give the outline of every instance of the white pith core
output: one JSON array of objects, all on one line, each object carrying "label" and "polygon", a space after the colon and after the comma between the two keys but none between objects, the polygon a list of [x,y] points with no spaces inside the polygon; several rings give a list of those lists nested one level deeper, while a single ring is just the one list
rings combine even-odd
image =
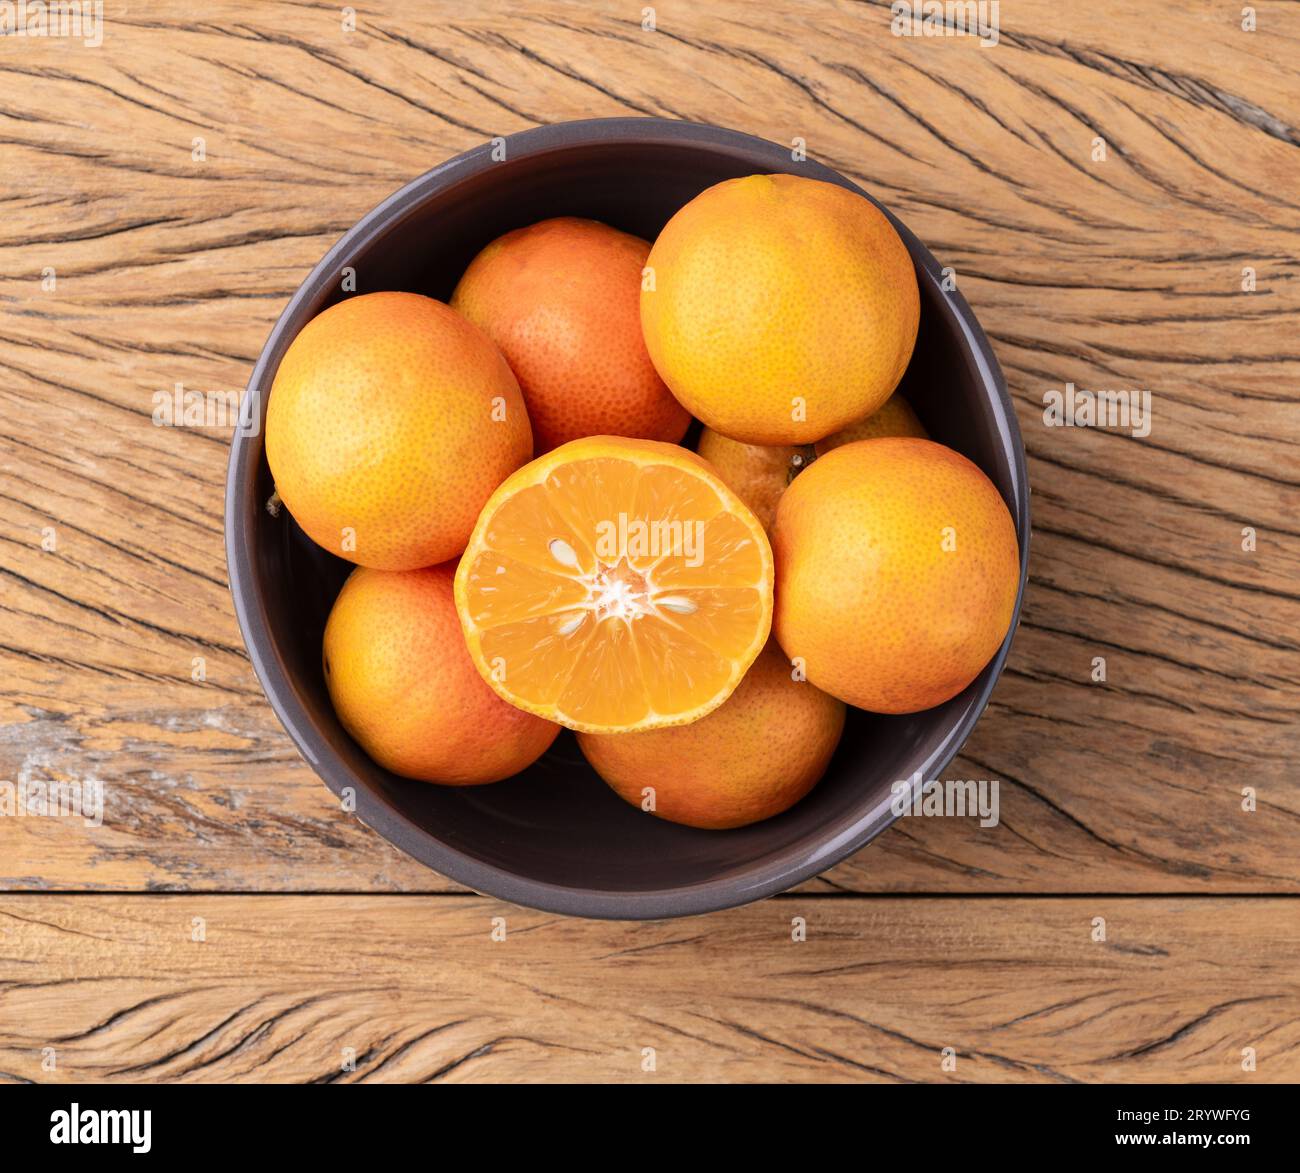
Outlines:
[{"label": "white pith core", "polygon": [[630,622],[647,615],[655,615],[665,612],[671,615],[690,615],[698,609],[698,605],[688,597],[678,594],[656,596],[650,571],[637,570],[624,556],[615,564],[597,563],[593,571],[586,573],[579,572],[579,561],[573,548],[565,539],[555,538],[548,543],[548,549],[555,561],[572,573],[574,578],[587,590],[587,600],[579,605],[582,610],[559,626],[558,633],[565,637],[578,630],[591,615],[597,623],[606,619],[616,619]]}]

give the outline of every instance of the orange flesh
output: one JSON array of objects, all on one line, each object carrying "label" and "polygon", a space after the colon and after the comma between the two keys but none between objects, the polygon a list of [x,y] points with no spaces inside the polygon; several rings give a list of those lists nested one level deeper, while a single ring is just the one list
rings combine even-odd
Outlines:
[{"label": "orange flesh", "polygon": [[[512,703],[574,728],[606,732],[684,723],[704,715],[728,696],[763,645],[770,625],[772,561],[767,540],[753,514],[708,471],[688,464],[689,453],[656,463],[642,447],[631,459],[613,455],[557,461],[545,457],[511,477],[486,508],[458,572],[458,602],[472,656],[491,686]],[[526,483],[530,469],[549,464],[544,479]],[[610,441],[619,444],[683,450],[647,442]]]}]

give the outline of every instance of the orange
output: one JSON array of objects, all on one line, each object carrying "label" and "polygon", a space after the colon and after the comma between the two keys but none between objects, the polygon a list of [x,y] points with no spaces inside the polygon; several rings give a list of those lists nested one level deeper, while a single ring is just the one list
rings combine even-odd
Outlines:
[{"label": "orange", "polygon": [[773,642],[768,644],[730,697],[710,715],[688,725],[630,733],[599,735],[580,733],[576,736],[582,751],[601,777],[625,800],[670,821],[707,829],[733,828],[777,815],[805,796],[823,775],[839,740],[845,721],[845,705],[805,681],[795,680],[790,665]]},{"label": "orange", "polygon": [[483,329],[501,347],[523,390],[539,455],[571,439],[606,433],[677,442],[684,434],[691,419],[655,372],[642,337],[639,312],[642,271],[651,248],[648,242],[593,220],[561,217],[510,232],[485,247],[464,272],[450,304]]},{"label": "orange", "polygon": [[909,404],[895,393],[873,414],[818,442],[813,447],[788,445],[770,446],[752,445],[730,439],[706,427],[702,431],[696,451],[710,461],[723,479],[754,511],[770,535],[778,503],[789,482],[818,455],[854,440],[894,435],[928,438],[926,431]]},{"label": "orange", "polygon": [[358,296],[332,306],[308,323],[289,346],[275,375],[267,411],[265,450],[279,496],[300,526],[317,544],[352,562],[383,569],[412,569],[452,559],[462,551],[481,507],[498,484],[532,455],[531,430],[518,384],[498,349],[483,333],[444,304],[416,294],[389,292]]},{"label": "orange", "polygon": [[819,456],[835,448],[855,441],[890,436],[907,436],[919,438],[929,438],[927,431],[908,402],[898,394],[893,394],[876,412],[817,442],[815,449]]},{"label": "orange", "polygon": [[481,680],[466,651],[455,608],[451,565],[402,572],[357,568],[348,578],[331,611],[324,634],[323,663],[328,690],[341,723],[374,761],[397,774],[426,781],[460,785],[494,782],[519,772],[548,750],[560,727],[506,704]]},{"label": "orange", "polygon": [[814,455],[808,447],[788,445],[770,446],[753,445],[733,440],[705,426],[697,445],[697,452],[710,462],[723,480],[753,511],[765,528],[770,532],[779,500],[789,482]]},{"label": "orange", "polygon": [[703,192],[675,214],[655,241],[647,263],[651,278],[641,292],[641,319],[646,345],[660,375],[685,407],[715,431],[750,444],[810,444],[877,410],[895,389],[910,359],[919,323],[919,292],[910,254],[886,216],[865,197],[834,184],[779,173],[727,180]]},{"label": "orange", "polygon": [[977,676],[1000,646],[1010,626],[1019,584],[1019,556],[1014,521],[996,488],[971,461],[942,445],[918,438],[883,438],[849,443],[820,457],[790,485],[780,502],[772,538],[777,567],[776,636],[787,655],[802,662],[810,682],[848,703],[880,713],[908,713],[932,707],[959,693]]},{"label": "orange", "polygon": [[773,566],[768,538],[752,513],[697,454],[662,442],[603,436],[572,441],[518,470],[492,495],[456,571],[456,600],[470,654],[483,677],[500,696],[521,708],[575,729],[591,732],[618,732],[691,722],[713,710],[729,696],[766,641],[771,623]]}]

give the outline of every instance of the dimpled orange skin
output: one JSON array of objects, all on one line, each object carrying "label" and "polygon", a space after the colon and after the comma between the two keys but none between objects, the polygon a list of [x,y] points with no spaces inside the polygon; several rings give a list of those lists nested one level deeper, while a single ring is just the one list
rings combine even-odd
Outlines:
[{"label": "dimpled orange skin", "polygon": [[454,564],[404,572],[356,568],[348,578],[330,614],[324,635],[323,660],[328,690],[341,723],[376,763],[404,777],[452,785],[486,784],[517,774],[545,752],[558,734],[559,726],[507,704],[486,685],[468,657],[453,597]]},{"label": "dimpled orange skin", "polygon": [[518,384],[499,350],[481,331],[443,303],[416,294],[387,292],[357,296],[332,306],[308,323],[289,346],[275,377],[267,410],[266,454],[280,499],[313,542],[352,562],[381,569],[413,569],[445,561],[461,554],[483,504],[502,480],[532,456],[532,432]]},{"label": "dimpled orange skin", "polygon": [[928,433],[911,407],[901,395],[895,393],[877,411],[842,430],[817,442],[815,449],[817,455],[823,455],[833,449],[855,441],[891,436],[908,436],[918,438],[929,438]]},{"label": "dimpled orange skin", "polygon": [[[932,707],[956,695],[977,676],[1000,646],[1010,626],[1019,583],[1019,555],[1014,523],[996,488],[971,461],[940,444],[917,438],[881,438],[850,443],[819,458],[793,482],[780,501],[772,538],[777,569],[774,632],[787,656],[803,659],[808,680],[849,704],[881,713],[909,713]],[[955,535],[955,550],[943,547]]]},{"label": "dimpled orange skin", "polygon": [[647,352],[640,328],[639,302],[643,268],[651,247],[646,241],[593,220],[566,217],[547,220],[506,234],[487,246],[468,267],[451,298],[451,305],[480,327],[500,346],[520,383],[531,419],[538,456],[572,439],[607,433],[677,443],[685,433],[691,419],[657,374]]},{"label": "dimpled orange skin", "polygon": [[645,787],[654,787],[655,815],[671,821],[705,829],[731,829],[774,816],[803,798],[823,775],[840,738],[845,720],[845,705],[807,682],[793,680],[792,668],[775,643],[769,642],[728,700],[710,714],[691,724],[625,734],[576,734],[584,755],[613,790],[632,805],[643,806]]},{"label": "dimpled orange skin", "polygon": [[723,481],[748,505],[765,529],[770,533],[775,517],[777,505],[791,478],[796,457],[811,458],[812,454],[805,446],[782,445],[776,446],[753,445],[733,440],[706,427],[702,431],[696,451],[713,466]]},{"label": "dimpled orange skin", "polygon": [[833,184],[790,175],[754,175],[722,182],[700,194],[674,215],[656,240],[648,261],[655,287],[641,292],[641,321],[648,350],[662,378],[687,409],[715,431],[748,444],[810,444],[875,411],[895,389],[910,359],[919,323],[919,293],[913,264],[905,245],[885,216],[865,197]]}]

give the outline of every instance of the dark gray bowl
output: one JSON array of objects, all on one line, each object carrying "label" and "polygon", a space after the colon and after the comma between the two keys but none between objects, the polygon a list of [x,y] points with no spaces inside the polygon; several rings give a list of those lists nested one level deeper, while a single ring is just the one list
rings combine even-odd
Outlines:
[{"label": "dark gray bowl", "polygon": [[[952,702],[912,716],[884,717],[853,710],[828,774],[808,797],[782,816],[738,830],[710,832],[677,826],[644,814],[609,792],[564,731],[544,758],[513,779],[485,787],[447,788],[397,778],[373,764],[341,727],[330,705],[321,670],[321,638],[328,611],[350,567],[309,542],[284,510],[273,519],[263,507],[272,491],[260,427],[272,378],[288,345],[306,322],[341,297],[341,272],[354,267],[357,293],[407,289],[447,300],[465,266],[484,245],[507,230],[560,214],[592,217],[652,240],[670,216],[700,191],[724,179],[759,172],[787,172],[831,181],[856,191],[856,185],[814,161],[794,162],[788,149],[742,134],[705,125],[654,119],[612,119],[568,123],[529,130],[472,150],[415,179],[368,214],[336,244],[298,289],[274,328],[249,382],[250,426],[235,436],[226,496],[226,540],[232,595],[252,663],[278,716],[310,764],[337,795],[351,787],[361,819],[400,849],[437,871],[480,892],[548,911],[605,918],[660,918],[709,912],[766,897],[814,876],[860,848],[891,823],[891,783],[914,775],[938,779],[981,715],[1002,667],[1013,635],[975,682]],[[923,302],[919,338],[902,388],[934,437],[972,458],[998,486],[1015,519],[1021,550],[1021,596],[1027,567],[1029,515],[1025,457],[1013,409],[986,337],[960,293],[942,291],[939,265],[921,243],[894,218],[916,264]]]}]

